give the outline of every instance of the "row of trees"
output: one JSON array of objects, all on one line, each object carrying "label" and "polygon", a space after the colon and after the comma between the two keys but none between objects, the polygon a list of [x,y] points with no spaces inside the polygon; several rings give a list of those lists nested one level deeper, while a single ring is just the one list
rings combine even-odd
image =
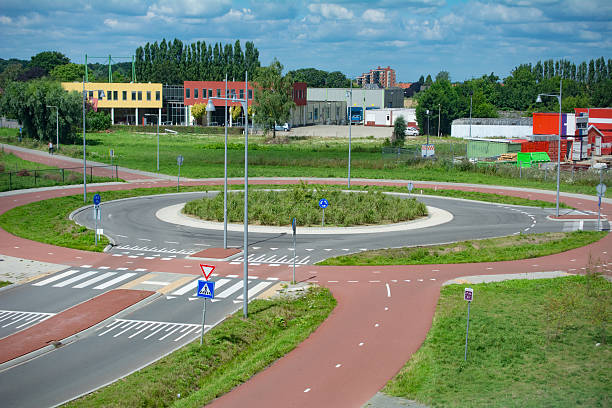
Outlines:
[{"label": "row of trees", "polygon": [[[584,62],[578,65],[574,75],[573,67],[577,67],[565,60],[539,62],[534,66],[527,64],[522,64],[513,69],[510,75],[501,82],[494,73],[460,83],[451,84],[449,72],[443,71],[437,74],[434,82],[428,74],[427,79],[420,78],[414,85],[416,89],[424,89],[416,95],[418,105],[416,111],[418,123],[423,132],[427,131],[427,110],[429,110],[430,134],[438,134],[438,111],[440,116],[440,129],[442,134],[449,134],[451,123],[455,119],[469,116],[470,106],[470,94],[472,98],[472,118],[490,118],[498,117],[498,110],[519,111],[527,115],[537,111],[558,112],[558,101],[554,98],[545,98],[543,103],[535,103],[539,93],[557,94],[562,80],[562,112],[573,112],[576,107],[612,107],[612,70],[608,70],[608,64],[612,69],[612,60],[605,61],[602,57],[588,63]],[[586,74],[581,74],[586,65]]]},{"label": "row of trees", "polygon": [[234,43],[222,44],[223,43],[207,44],[204,40],[189,44],[184,44],[176,38],[172,41],[162,40],[159,44],[155,42],[136,49],[135,60],[136,79],[140,82],[159,82],[167,84],[179,84],[185,81],[194,81],[198,80],[211,81],[222,81],[228,75],[229,80],[243,80],[247,71],[251,79],[260,65],[259,58],[259,52],[252,42],[246,42],[244,53],[239,40]]},{"label": "row of trees", "polygon": [[297,82],[305,82],[308,87],[319,88],[340,88],[349,87],[351,80],[339,71],[330,72],[313,68],[303,68],[297,70],[289,71],[288,74]]}]

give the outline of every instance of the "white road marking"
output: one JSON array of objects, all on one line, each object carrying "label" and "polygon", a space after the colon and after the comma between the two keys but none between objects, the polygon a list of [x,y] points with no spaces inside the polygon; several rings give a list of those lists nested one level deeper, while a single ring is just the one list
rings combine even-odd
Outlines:
[{"label": "white road marking", "polygon": [[364,344],[365,343],[361,342],[357,345],[360,347],[364,345]]},{"label": "white road marking", "polygon": [[170,282],[162,281],[143,281],[142,284],[152,285],[161,286],[166,286],[171,283]]},{"label": "white road marking", "polygon": [[104,289],[113,285],[120,282],[130,278],[138,274],[134,273],[126,273],[116,278],[97,286],[93,288],[99,290]]},{"label": "white road marking", "polygon": [[342,366],[342,364],[336,364],[336,366],[334,367],[338,368]]},{"label": "white road marking", "polygon": [[369,283],[380,283],[380,280],[370,280]]},{"label": "white road marking", "polygon": [[304,391],[304,393],[308,393],[311,389],[310,388],[306,388]]},{"label": "white road marking", "polygon": [[377,323],[373,326],[375,327],[379,327],[379,324]]},{"label": "white road marking", "polygon": [[[247,295],[249,299],[266,288],[272,283],[269,282],[260,282],[254,286],[250,289],[249,288],[248,293]],[[238,301],[243,299],[243,295],[241,295],[237,297]]]},{"label": "white road marking", "polygon": [[179,244],[179,242],[169,241],[164,241],[164,243],[173,244]]},{"label": "white road marking", "polygon": [[73,288],[78,288],[76,289],[84,288],[95,283],[110,277],[116,275],[116,272],[108,272],[93,278],[74,286]]},{"label": "white road marking", "polygon": [[64,278],[68,276],[72,275],[80,271],[78,270],[69,270],[60,274],[39,282],[38,283],[34,283],[33,286],[43,286],[45,285]]},{"label": "white road marking", "polygon": [[386,282],[387,296],[387,297],[391,297],[390,288],[389,284],[387,283]]},{"label": "white road marking", "polygon": [[240,280],[226,290],[219,294],[214,297],[222,299],[229,297],[229,296],[243,288],[243,282],[244,281]]},{"label": "white road marking", "polygon": [[117,234],[116,236],[118,237],[127,238],[129,237],[123,235]]}]

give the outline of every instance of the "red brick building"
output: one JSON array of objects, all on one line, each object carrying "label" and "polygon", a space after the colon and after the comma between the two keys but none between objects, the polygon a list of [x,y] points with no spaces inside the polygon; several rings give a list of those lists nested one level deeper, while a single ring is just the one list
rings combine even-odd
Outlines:
[{"label": "red brick building", "polygon": [[375,69],[371,69],[368,73],[364,73],[359,77],[355,78],[360,86],[364,86],[366,84],[376,84],[383,88],[397,87],[395,70],[391,69],[388,65],[386,68],[382,68],[379,66]]}]

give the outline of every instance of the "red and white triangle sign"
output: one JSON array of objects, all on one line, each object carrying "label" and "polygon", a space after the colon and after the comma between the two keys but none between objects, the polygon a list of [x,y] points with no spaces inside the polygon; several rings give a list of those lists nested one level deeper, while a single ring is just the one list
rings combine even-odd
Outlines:
[{"label": "red and white triangle sign", "polygon": [[201,269],[204,276],[207,281],[216,267],[211,265],[200,264]]}]

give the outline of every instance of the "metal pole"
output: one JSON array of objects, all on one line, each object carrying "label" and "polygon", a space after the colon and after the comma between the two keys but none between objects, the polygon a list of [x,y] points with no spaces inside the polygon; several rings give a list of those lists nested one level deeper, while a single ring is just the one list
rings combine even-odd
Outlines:
[{"label": "metal pole", "polygon": [[439,115],[438,128],[438,137],[440,137],[440,118],[441,108],[441,104],[439,104],[439,113],[438,117]]},{"label": "metal pole", "polygon": [[180,178],[180,169],[181,165],[179,164],[178,172],[177,183],[177,193],[179,192]]},{"label": "metal pole", "polygon": [[157,170],[159,173],[159,141],[160,143],[159,136],[159,123],[160,119],[159,115],[155,115],[157,122],[157,131],[156,129],[157,137]]},{"label": "metal pole", "polygon": [[206,298],[204,298],[203,310],[202,321],[202,327],[200,339],[200,344],[202,347],[203,341],[204,332],[205,326],[206,306]]},{"label": "metal pole", "polygon": [[352,120],[351,116],[352,100],[352,81],[351,79],[350,86],[350,97],[349,118],[349,142],[348,163],[348,187],[350,190],[351,172],[351,124]]},{"label": "metal pole", "polygon": [[[224,208],[223,213],[224,225],[223,244],[223,248],[227,250],[227,187],[228,189],[227,181],[227,148],[228,140],[227,119],[228,103],[226,98],[225,102],[225,117],[224,128],[225,136],[224,159]],[[227,96],[228,89],[227,84],[227,74],[226,72],[225,81],[225,99]],[[247,107],[248,105],[248,93],[247,95]]]},{"label": "metal pole", "polygon": [[95,244],[97,247],[98,239],[98,230],[97,226],[98,214],[97,215],[98,209],[96,205],[94,205],[94,216],[95,222],[94,220],[95,230]]},{"label": "metal pole", "polygon": [[558,98],[559,106],[559,129],[558,146],[557,175],[556,198],[556,216],[559,217],[559,200],[560,192],[559,194],[560,188],[560,169],[561,147],[561,130],[562,122],[561,113],[562,91],[562,80],[560,80],[560,93]]},{"label": "metal pole", "polygon": [[56,107],[56,148],[58,152],[59,150],[59,126],[58,117],[59,107]]},{"label": "metal pole", "polygon": [[[243,243],[244,259],[243,266],[243,312],[244,318],[248,318],[248,126],[245,126],[245,159],[244,167],[245,165],[244,182],[244,232]],[[245,107],[248,111],[248,70],[245,74],[245,94],[246,98]]]},{"label": "metal pole", "polygon": [[[292,284],[294,284],[296,283],[295,276],[295,266],[297,254],[296,253],[296,235],[294,231],[293,236],[293,246],[294,250],[293,265],[293,273]],[[295,224],[296,222],[295,217],[293,221]]]},{"label": "metal pole", "polygon": [[466,335],[465,350],[464,357],[464,361],[467,361],[467,354],[468,342],[469,326],[469,322],[470,306],[471,302],[469,300],[468,303],[468,309],[467,320]]},{"label": "metal pole", "polygon": [[470,96],[470,114],[469,131],[469,138],[471,139],[472,115],[472,102],[473,94],[471,91]]},{"label": "metal pole", "polygon": [[83,127],[83,180],[83,195],[84,203],[86,203],[86,183],[87,185],[86,176],[86,132],[85,130],[86,126],[85,103],[86,96],[85,85],[85,79],[83,79],[83,109],[82,113]]},{"label": "metal pole", "polygon": [[325,208],[323,208],[322,211],[322,226],[324,226],[324,220]]}]

